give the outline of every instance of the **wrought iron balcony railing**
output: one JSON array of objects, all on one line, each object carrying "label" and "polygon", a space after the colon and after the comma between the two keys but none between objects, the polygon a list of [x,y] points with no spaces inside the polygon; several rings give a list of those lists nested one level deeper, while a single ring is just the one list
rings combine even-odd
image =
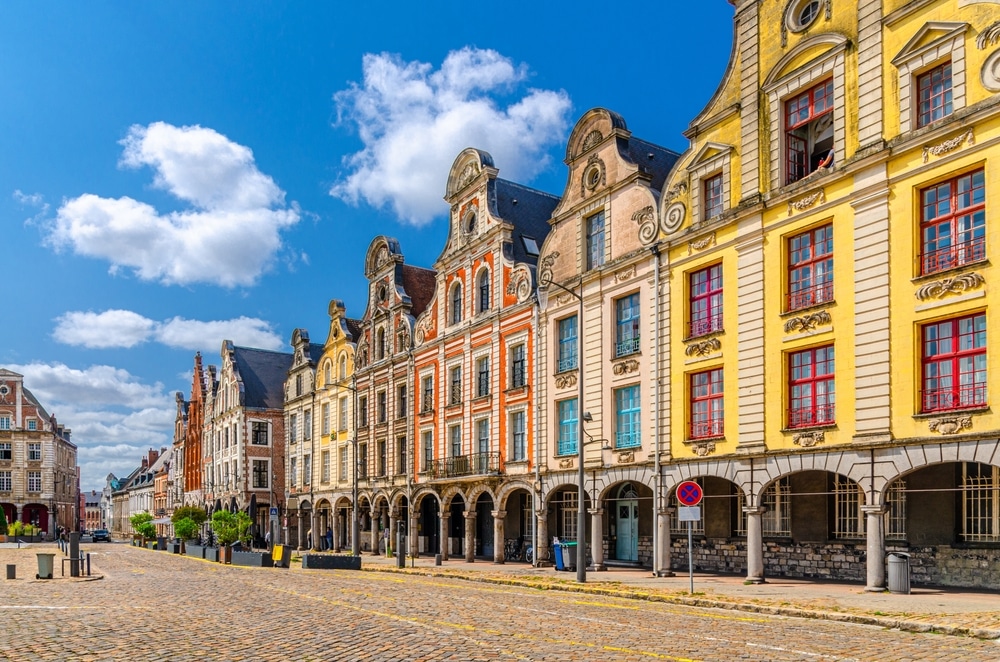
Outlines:
[{"label": "wrought iron balcony railing", "polygon": [[431,479],[477,475],[498,474],[500,465],[500,454],[496,452],[488,452],[457,456],[436,460],[431,465],[427,473]]}]

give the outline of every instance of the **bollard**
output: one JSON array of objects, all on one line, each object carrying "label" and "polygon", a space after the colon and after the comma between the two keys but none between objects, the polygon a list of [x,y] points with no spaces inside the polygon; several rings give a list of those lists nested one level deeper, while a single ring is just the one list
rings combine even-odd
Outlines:
[{"label": "bollard", "polygon": [[11,580],[16,579],[16,565],[12,564],[8,564],[6,567],[6,579]]},{"label": "bollard", "polygon": [[437,566],[441,566],[442,564],[442,555],[440,554],[436,554],[435,557],[435,565]]},{"label": "bollard", "polygon": [[90,552],[86,553],[86,574],[88,577],[91,576],[91,563]]},{"label": "bollard", "polygon": [[72,560],[70,562],[70,573],[71,577],[80,577],[80,560],[82,557],[79,547],[79,540],[80,536],[78,532],[74,531],[69,534],[68,549],[68,554]]}]

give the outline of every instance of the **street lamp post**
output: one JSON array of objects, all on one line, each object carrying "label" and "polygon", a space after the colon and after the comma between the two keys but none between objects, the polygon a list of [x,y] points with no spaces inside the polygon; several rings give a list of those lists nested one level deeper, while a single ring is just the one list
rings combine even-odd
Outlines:
[{"label": "street lamp post", "polygon": [[577,419],[578,425],[577,436],[578,474],[577,478],[578,496],[577,541],[577,582],[586,583],[586,514],[585,491],[584,454],[584,408],[583,347],[582,339],[583,325],[583,281],[581,276],[579,284],[579,293],[549,279],[539,283],[540,292],[552,284],[576,298],[578,302],[577,333],[577,361],[579,373],[578,386]]}]

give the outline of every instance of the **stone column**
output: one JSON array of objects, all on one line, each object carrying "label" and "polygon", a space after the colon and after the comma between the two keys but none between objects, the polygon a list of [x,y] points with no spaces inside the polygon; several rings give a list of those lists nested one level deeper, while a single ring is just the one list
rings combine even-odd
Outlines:
[{"label": "stone column", "polygon": [[410,508],[410,516],[409,529],[407,537],[408,542],[409,554],[412,558],[416,558],[420,554],[419,546],[420,536],[418,535],[419,521],[418,515],[414,508]]},{"label": "stone column", "polygon": [[305,516],[303,511],[299,510],[297,513],[297,538],[296,545],[298,550],[305,550]]},{"label": "stone column", "polygon": [[885,555],[886,554],[883,527],[883,510],[881,506],[874,505],[861,507],[866,516],[867,563],[866,582],[865,590],[871,592],[881,592],[885,590],[886,586]]},{"label": "stone column", "polygon": [[311,548],[314,550],[321,550],[323,546],[321,542],[325,533],[325,530],[322,526],[321,512],[317,511],[313,511],[312,516],[312,533]]},{"label": "stone column", "polygon": [[593,562],[590,569],[597,571],[601,571],[606,570],[604,562],[603,531],[603,517],[604,511],[601,507],[588,510],[591,516],[591,553]]},{"label": "stone column", "polygon": [[379,527],[378,525],[381,521],[381,515],[376,513],[375,509],[372,507],[370,519],[370,523],[371,555],[375,556],[379,556]]},{"label": "stone column", "polygon": [[464,512],[465,520],[465,546],[464,553],[466,562],[471,563],[475,562],[475,541],[476,511],[474,510]]},{"label": "stone column", "polygon": [[450,513],[446,511],[442,510],[440,516],[440,533],[439,552],[443,561],[447,561],[449,557],[449,553],[450,541],[449,537],[450,527]]},{"label": "stone column", "polygon": [[535,511],[537,531],[537,546],[534,550],[535,564],[538,567],[550,567],[552,563],[550,556],[548,536],[547,517],[547,512],[545,508]]},{"label": "stone column", "polygon": [[397,544],[396,537],[398,525],[397,524],[398,519],[397,512],[394,510],[390,512],[388,528],[389,528],[390,535],[386,542],[386,557],[394,557],[399,550],[394,549]]},{"label": "stone column", "polygon": [[506,511],[500,510],[496,510],[491,512],[494,522],[494,558],[493,562],[496,564],[503,564],[505,560],[505,526],[504,519],[506,515]]},{"label": "stone column", "polygon": [[341,535],[343,530],[344,518],[342,513],[338,512],[335,517],[334,547],[334,551],[340,552],[342,549]]},{"label": "stone column", "polygon": [[658,541],[661,549],[656,550],[657,561],[654,574],[659,577],[671,577],[675,574],[672,570],[672,542],[670,526],[670,521],[674,509],[670,507],[658,509],[656,516],[656,524],[658,531]]},{"label": "stone column", "polygon": [[762,538],[761,517],[762,509],[758,507],[745,507],[744,511],[747,515],[747,582],[754,583],[764,583],[763,543]]}]

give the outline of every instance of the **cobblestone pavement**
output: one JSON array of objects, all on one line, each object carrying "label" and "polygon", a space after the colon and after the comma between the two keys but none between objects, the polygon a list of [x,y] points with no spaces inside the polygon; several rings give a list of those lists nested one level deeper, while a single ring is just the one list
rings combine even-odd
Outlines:
[{"label": "cobblestone pavement", "polygon": [[713,609],[623,597],[520,586],[415,574],[234,567],[117,544],[85,547],[92,553],[93,580],[60,578],[58,553],[55,580],[35,580],[35,551],[55,551],[54,545],[25,550],[0,549],[0,564],[16,564],[18,578],[0,583],[0,659],[28,660],[471,660],[790,660],[991,660],[1000,658],[1000,642],[898,631],[865,625]]}]

